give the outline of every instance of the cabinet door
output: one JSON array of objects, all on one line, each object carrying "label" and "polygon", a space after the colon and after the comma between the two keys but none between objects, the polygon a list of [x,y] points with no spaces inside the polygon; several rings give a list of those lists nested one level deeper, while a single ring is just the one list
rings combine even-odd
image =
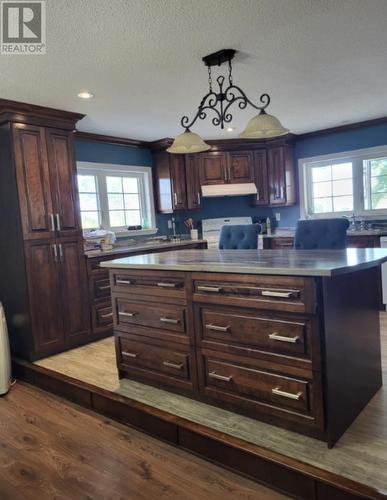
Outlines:
[{"label": "cabinet door", "polygon": [[172,192],[169,157],[169,154],[165,152],[158,152],[153,154],[153,169],[155,178],[156,204],[158,211],[164,213],[169,213],[173,211],[172,202]]},{"label": "cabinet door", "polygon": [[82,242],[79,238],[72,240],[57,240],[60,265],[61,311],[63,318],[64,332],[66,345],[69,346],[74,343],[78,342],[79,338],[88,335],[90,325],[88,291],[88,286],[86,268],[86,259],[82,251]]},{"label": "cabinet door", "polygon": [[169,156],[171,177],[172,187],[172,202],[173,210],[185,210],[187,207],[186,180],[185,177],[185,160],[183,155],[177,155],[171,154]]},{"label": "cabinet door", "polygon": [[282,205],[286,204],[286,189],[285,166],[284,146],[268,149],[268,166],[269,188],[269,197],[270,205]]},{"label": "cabinet door", "polygon": [[53,208],[50,183],[49,171],[46,148],[44,128],[30,125],[18,124],[14,124],[12,128],[12,132],[15,154],[15,163],[21,215],[24,239],[36,239],[49,238],[54,236],[55,232],[53,216]]},{"label": "cabinet door", "polygon": [[254,173],[255,181],[257,189],[257,195],[254,196],[254,205],[269,205],[268,186],[267,159],[266,150],[259,150],[254,152]]},{"label": "cabinet door", "polygon": [[254,182],[254,174],[253,167],[254,163],[253,158],[253,153],[250,151],[237,151],[235,152],[230,152],[228,156],[228,182],[233,183],[247,183]]},{"label": "cabinet door", "polygon": [[51,241],[41,241],[39,242],[28,242],[25,247],[29,294],[31,321],[31,328],[33,339],[33,351],[42,355],[49,354],[64,349],[64,339],[62,319],[62,312],[60,308],[59,267],[59,254],[54,252],[56,249]]},{"label": "cabinet door", "polygon": [[78,191],[76,177],[76,167],[74,157],[74,145],[72,132],[65,131],[54,129],[46,129],[46,138],[52,190],[54,203],[56,228],[59,235],[79,236],[81,227]]},{"label": "cabinet door", "polygon": [[212,152],[208,153],[200,154],[200,181],[201,185],[222,184],[227,183],[227,154],[222,152]]},{"label": "cabinet door", "polygon": [[199,157],[196,155],[187,155],[185,161],[186,175],[187,197],[187,209],[197,209],[201,207],[201,194],[199,174]]}]

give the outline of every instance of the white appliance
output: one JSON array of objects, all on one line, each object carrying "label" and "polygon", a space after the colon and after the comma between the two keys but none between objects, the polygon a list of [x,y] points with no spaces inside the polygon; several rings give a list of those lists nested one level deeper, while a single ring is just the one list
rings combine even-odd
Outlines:
[{"label": "white appliance", "polygon": [[[211,249],[218,248],[218,244],[221,227],[224,225],[235,225],[252,224],[252,217],[229,217],[227,218],[222,218],[206,219],[202,220],[202,225],[203,239],[207,240],[208,248]],[[263,242],[261,234],[258,238],[258,248],[263,248]]]},{"label": "white appliance", "polygon": [[2,305],[0,302],[0,395],[4,395],[8,392],[11,385],[11,362],[9,342],[8,333],[4,310]]},{"label": "white appliance", "polygon": [[236,183],[234,184],[226,184],[204,185],[201,186],[202,196],[205,197],[213,197],[236,196],[241,196],[246,195],[257,194],[257,188],[255,183]]},{"label": "white appliance", "polygon": [[[385,307],[387,311],[387,263],[383,264],[382,263],[381,269],[382,267],[382,286],[383,302],[385,306]],[[387,248],[387,236],[382,236],[380,239],[380,244],[381,248]]]}]

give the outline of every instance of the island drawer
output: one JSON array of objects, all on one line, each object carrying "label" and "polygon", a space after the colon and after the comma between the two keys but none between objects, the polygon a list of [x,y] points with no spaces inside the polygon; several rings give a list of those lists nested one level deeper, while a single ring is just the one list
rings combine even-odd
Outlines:
[{"label": "island drawer", "polygon": [[113,333],[113,318],[112,307],[110,302],[105,302],[107,303],[97,304],[92,307],[92,321],[93,331],[97,332],[101,330],[105,330],[111,328],[111,333]]},{"label": "island drawer", "polygon": [[149,296],[181,299],[185,299],[185,279],[183,274],[170,272],[170,273],[142,271],[137,272],[132,270],[129,271],[116,269],[111,272],[111,282],[112,290],[117,293],[130,295],[132,297],[141,296],[145,299]]},{"label": "island drawer", "polygon": [[130,338],[118,336],[116,339],[118,349],[119,367],[131,375],[135,378],[147,379],[167,383],[171,385],[183,388],[192,387],[192,378],[193,362],[191,353],[189,348],[179,350],[179,346],[169,343],[161,345],[153,343],[152,344],[137,340],[139,337]]},{"label": "island drawer", "polygon": [[110,298],[111,293],[111,289],[109,277],[104,272],[102,273],[94,274],[89,278],[91,294],[92,300],[95,301],[106,300]]},{"label": "island drawer", "polygon": [[320,413],[318,409],[322,406],[321,391],[318,384],[314,387],[314,380],[316,376],[311,374],[308,378],[285,374],[261,368],[259,364],[243,358],[229,356],[225,357],[209,350],[201,350],[198,354],[198,366],[199,392],[206,397],[228,403],[243,410],[248,410],[252,413],[267,413],[300,422],[309,422],[312,426],[317,424],[322,425]]},{"label": "island drawer", "polygon": [[254,350],[263,350],[300,358],[310,358],[310,338],[313,325],[311,320],[303,318],[294,318],[287,316],[274,316],[256,313],[250,310],[241,310],[216,306],[203,306],[196,304],[195,309],[196,330],[198,337],[198,343],[202,346],[220,350],[224,346],[235,345],[242,349]]},{"label": "island drawer", "polygon": [[121,329],[130,331],[130,326],[138,326],[161,330],[167,330],[176,334],[186,335],[186,308],[183,306],[167,304],[161,304],[138,302],[120,297],[114,297],[114,301],[116,317],[115,325],[117,329]]},{"label": "island drawer", "polygon": [[313,278],[309,278],[278,276],[261,276],[222,274],[209,276],[205,274],[193,274],[194,301],[215,304],[233,305],[242,307],[246,307],[304,313],[315,313],[315,283]]}]

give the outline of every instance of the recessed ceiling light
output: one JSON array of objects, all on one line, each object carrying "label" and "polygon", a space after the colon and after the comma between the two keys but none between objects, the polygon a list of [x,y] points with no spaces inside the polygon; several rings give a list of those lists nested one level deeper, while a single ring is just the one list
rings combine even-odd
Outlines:
[{"label": "recessed ceiling light", "polygon": [[94,97],[94,94],[88,91],[82,91],[77,94],[79,98],[84,99],[90,99]]},{"label": "recessed ceiling light", "polygon": [[235,127],[228,127],[227,130],[227,132],[233,132],[235,129]]}]

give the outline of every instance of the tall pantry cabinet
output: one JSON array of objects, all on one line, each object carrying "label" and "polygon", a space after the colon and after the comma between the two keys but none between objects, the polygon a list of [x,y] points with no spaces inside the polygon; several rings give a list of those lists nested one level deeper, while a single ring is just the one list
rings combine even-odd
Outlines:
[{"label": "tall pantry cabinet", "polygon": [[90,334],[86,265],[83,250],[79,203],[76,180],[76,170],[73,131],[76,123],[83,115],[14,102],[0,99],[0,298],[7,312],[11,344],[14,354],[34,360],[87,342]]}]

